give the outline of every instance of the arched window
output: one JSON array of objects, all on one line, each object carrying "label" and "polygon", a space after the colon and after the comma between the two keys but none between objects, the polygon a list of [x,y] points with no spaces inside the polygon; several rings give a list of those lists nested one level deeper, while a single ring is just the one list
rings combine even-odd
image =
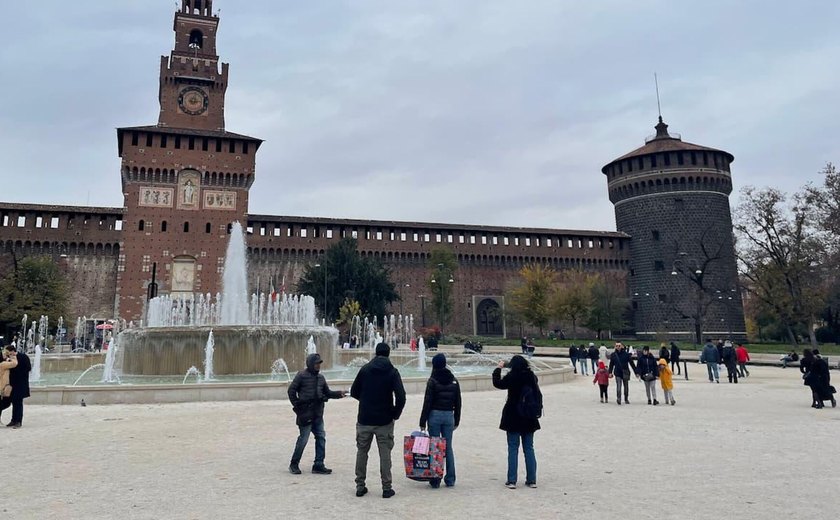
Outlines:
[{"label": "arched window", "polygon": [[167,230],[168,225],[167,221],[162,221],[161,224],[161,232],[166,232]]},{"label": "arched window", "polygon": [[183,232],[188,233],[189,231],[189,222],[184,222],[183,227]]},{"label": "arched window", "polygon": [[198,46],[199,49],[203,48],[203,34],[199,29],[195,29],[190,32],[189,40],[189,44],[192,45],[194,44]]},{"label": "arched window", "polygon": [[139,222],[138,229],[140,231],[144,231],[145,229],[145,221],[141,219]]},{"label": "arched window", "polygon": [[212,229],[211,223],[207,222],[205,228],[205,233],[210,234]]}]

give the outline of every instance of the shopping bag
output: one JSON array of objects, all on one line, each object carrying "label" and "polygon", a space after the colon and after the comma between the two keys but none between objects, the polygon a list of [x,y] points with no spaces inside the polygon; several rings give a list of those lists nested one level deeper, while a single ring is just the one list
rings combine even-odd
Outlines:
[{"label": "shopping bag", "polygon": [[445,437],[430,437],[424,432],[415,432],[404,437],[404,464],[407,478],[419,481],[427,481],[435,479],[442,479],[444,475],[446,443]]}]

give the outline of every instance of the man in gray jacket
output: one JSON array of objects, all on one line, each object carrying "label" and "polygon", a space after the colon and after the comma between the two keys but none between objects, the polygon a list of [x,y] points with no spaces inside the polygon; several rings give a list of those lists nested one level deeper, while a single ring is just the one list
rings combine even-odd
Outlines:
[{"label": "man in gray jacket", "polygon": [[299,463],[309,438],[310,432],[315,438],[315,458],[311,473],[320,474],[331,474],[332,470],[324,466],[326,437],[323,415],[325,402],[330,399],[339,399],[345,396],[342,392],[330,390],[324,377],[320,372],[322,360],[319,354],[313,353],[306,357],[306,369],[299,371],[288,388],[288,396],[296,415],[296,423],[299,428],[299,434],[291,460],[289,468],[290,473],[297,475],[301,474]]},{"label": "man in gray jacket", "polygon": [[706,364],[709,378],[709,382],[719,383],[719,370],[718,366],[720,359],[717,347],[712,343],[711,339],[706,338],[706,343],[701,353],[700,360],[701,362]]}]

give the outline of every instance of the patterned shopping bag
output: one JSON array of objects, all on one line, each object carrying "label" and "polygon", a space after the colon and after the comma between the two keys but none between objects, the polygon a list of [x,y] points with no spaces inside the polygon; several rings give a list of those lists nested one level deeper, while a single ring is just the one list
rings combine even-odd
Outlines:
[{"label": "patterned shopping bag", "polygon": [[404,460],[406,475],[410,480],[427,481],[435,479],[442,479],[444,475],[446,444],[445,438],[439,437],[430,437],[424,432],[415,432],[404,437]]}]

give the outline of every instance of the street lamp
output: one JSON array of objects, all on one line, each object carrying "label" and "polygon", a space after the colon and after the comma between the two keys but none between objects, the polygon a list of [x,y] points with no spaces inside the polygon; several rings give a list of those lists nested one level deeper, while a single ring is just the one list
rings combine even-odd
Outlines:
[{"label": "street lamp", "polygon": [[322,265],[319,263],[317,263],[313,266],[317,268],[319,267],[323,267],[324,279],[324,293],[323,312],[324,322],[326,326],[327,314],[327,271],[326,264]]},{"label": "street lamp", "polygon": [[[443,263],[437,263],[438,273],[433,274],[431,281],[432,284],[436,284],[439,289],[439,293],[440,295],[438,305],[439,319],[441,338],[443,338],[443,318],[444,296],[444,290],[443,283],[438,283],[435,277],[438,274],[442,274],[443,269],[446,269]],[[451,270],[448,270],[449,274],[448,283],[453,284],[454,280]]]},{"label": "street lamp", "polygon": [[702,340],[700,337],[702,330],[702,301],[701,294],[703,278],[703,271],[700,266],[700,262],[696,258],[688,257],[688,254],[684,252],[678,252],[678,258],[673,261],[671,275],[676,276],[682,274],[696,285],[696,306],[694,319],[695,333],[695,341],[699,344]]},{"label": "street lamp", "polygon": [[403,287],[408,288],[412,287],[409,283],[405,283],[400,285],[399,293],[400,299],[400,314],[402,317],[403,313]]}]

